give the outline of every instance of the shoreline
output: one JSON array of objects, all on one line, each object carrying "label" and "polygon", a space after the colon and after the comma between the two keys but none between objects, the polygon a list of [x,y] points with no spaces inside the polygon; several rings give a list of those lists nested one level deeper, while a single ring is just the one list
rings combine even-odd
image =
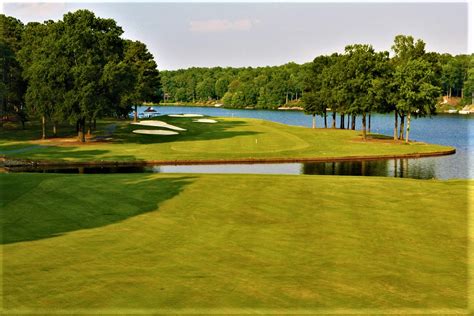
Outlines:
[{"label": "shoreline", "polygon": [[292,158],[252,158],[230,159],[206,159],[172,160],[116,161],[107,161],[103,160],[97,161],[84,161],[80,162],[68,161],[40,160],[17,159],[5,157],[0,158],[0,168],[44,167],[60,167],[64,166],[71,167],[94,167],[107,166],[111,167],[116,166],[138,166],[161,165],[186,165],[227,164],[254,164],[277,163],[330,162],[361,161],[401,159],[412,159],[452,155],[456,153],[456,149],[454,148],[449,150],[432,152],[407,154],[391,155],[356,156],[334,157]]},{"label": "shoreline", "polygon": [[[156,104],[147,104],[142,106],[161,107],[159,106],[180,107],[191,107],[214,108],[219,108],[231,110],[258,110],[281,111],[290,111],[303,112],[304,108],[297,106],[287,107],[289,106],[281,106],[277,108],[266,108],[244,107],[227,107],[222,105],[217,107],[212,104],[204,104],[182,103],[160,103]],[[445,110],[436,110],[436,115],[444,114],[448,115],[460,115],[464,116],[465,115],[469,116],[470,115],[474,115],[474,112],[466,113],[460,113],[457,110],[455,113],[451,113]]]}]

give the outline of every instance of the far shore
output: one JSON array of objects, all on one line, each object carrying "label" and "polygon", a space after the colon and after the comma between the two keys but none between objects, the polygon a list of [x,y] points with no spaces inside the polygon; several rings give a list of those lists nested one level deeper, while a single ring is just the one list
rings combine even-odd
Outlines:
[{"label": "far shore", "polygon": [[[223,105],[216,106],[216,104],[200,103],[194,103],[166,102],[160,102],[162,103],[154,104],[151,103],[142,105],[145,106],[153,106],[157,107],[162,106],[175,106],[198,107],[221,108],[237,110],[273,110],[278,111],[276,110],[283,111],[304,111],[304,108],[300,106],[281,106],[277,108],[257,108],[253,106],[239,107],[227,107]],[[437,114],[452,114],[465,115],[474,114],[474,106],[470,106],[473,108],[468,110],[459,110],[453,111],[437,109]],[[327,110],[330,112],[330,109]]]}]

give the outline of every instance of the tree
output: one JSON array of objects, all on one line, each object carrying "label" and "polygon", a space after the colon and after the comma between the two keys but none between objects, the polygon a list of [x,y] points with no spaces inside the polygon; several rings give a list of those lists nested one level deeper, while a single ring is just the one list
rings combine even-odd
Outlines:
[{"label": "tree", "polygon": [[[397,35],[394,40],[394,45],[392,45],[392,49],[395,53],[395,55],[391,61],[393,64],[395,72],[399,72],[401,68],[406,66],[409,61],[424,58],[425,54],[425,43],[419,39],[415,42],[414,38],[411,36],[401,35]],[[406,114],[403,108],[397,106],[395,112],[398,113],[400,120],[400,128],[399,139],[403,139],[404,126],[404,122]],[[394,84],[392,88],[395,91],[399,92],[401,88]],[[393,97],[397,98],[400,96],[396,95]]]},{"label": "tree", "polygon": [[347,100],[347,108],[350,113],[362,115],[362,126],[363,138],[367,139],[367,122],[366,120],[367,114],[375,110],[377,106],[378,92],[381,82],[380,80],[384,74],[386,61],[388,60],[388,52],[376,53],[371,45],[365,45],[358,44],[346,46],[345,51],[346,57],[345,70],[347,78],[343,84]]},{"label": "tree", "polygon": [[64,105],[67,110],[69,121],[75,121],[78,127],[78,137],[81,142],[85,142],[85,132],[86,120],[90,124],[95,118],[104,114],[112,105],[112,100],[109,93],[107,75],[103,72],[113,64],[118,64],[123,57],[124,43],[120,37],[123,32],[114,20],[97,18],[93,13],[87,10],[80,10],[65,14],[62,21],[58,22],[64,27],[59,42],[60,47],[67,58],[69,70],[69,78],[66,90]]},{"label": "tree", "polygon": [[215,88],[216,83],[215,82],[213,78],[205,78],[205,79],[197,84],[196,89],[196,94],[198,99],[202,101],[206,101],[214,99],[216,97]]},{"label": "tree", "polygon": [[26,107],[30,117],[36,117],[41,119],[42,127],[42,138],[46,139],[46,121],[53,121],[53,132],[55,137],[57,132],[57,122],[63,119],[66,115],[63,107],[69,68],[62,51],[58,44],[61,32],[61,25],[52,21],[48,21],[43,24],[35,23],[29,23],[26,27],[23,36],[22,45],[22,49],[17,53],[23,69],[23,76],[27,80],[28,84],[25,97]]},{"label": "tree", "polygon": [[23,23],[17,19],[0,14],[0,24],[1,28],[0,45],[0,64],[2,68],[2,78],[0,82],[0,124],[3,124],[3,120],[7,115],[16,114],[20,119],[23,126],[26,118],[24,104],[24,98],[26,91],[26,82],[22,76],[22,69],[17,56],[21,46],[21,37],[24,27]]},{"label": "tree", "polygon": [[120,95],[123,91],[125,95],[121,102],[122,106],[128,108],[128,104],[133,104],[135,108],[134,115],[134,121],[137,121],[137,105],[146,101],[159,102],[161,84],[156,62],[154,60],[153,56],[148,50],[145,44],[138,41],[131,41],[129,40],[125,42],[125,51],[123,61],[133,76],[133,78],[126,78],[124,73],[121,77],[126,82],[132,80],[132,86],[127,90],[127,86],[123,87],[114,93],[114,95]]},{"label": "tree", "polygon": [[397,100],[397,108],[403,111],[407,115],[406,138],[408,144],[411,125],[411,115],[417,117],[435,114],[437,100],[441,92],[440,88],[432,84],[435,79],[433,71],[429,63],[421,59],[409,60],[406,64],[397,67],[394,78],[398,88]]},{"label": "tree", "polygon": [[224,77],[220,78],[216,81],[214,90],[217,98],[221,100],[227,91],[229,83],[229,78],[227,77]]},{"label": "tree", "polygon": [[470,65],[468,69],[467,78],[463,85],[464,93],[464,103],[469,104],[474,104],[474,55],[473,53],[470,57]]},{"label": "tree", "polygon": [[322,91],[323,81],[323,73],[324,69],[330,66],[330,57],[326,56],[319,56],[314,59],[309,69],[307,78],[306,79],[306,84],[305,93],[303,97],[303,105],[305,113],[313,115],[313,122],[312,127],[316,128],[315,115],[320,115],[324,117],[325,121],[325,127],[327,127],[326,115],[327,115],[326,110],[328,106],[327,100],[324,96]]}]

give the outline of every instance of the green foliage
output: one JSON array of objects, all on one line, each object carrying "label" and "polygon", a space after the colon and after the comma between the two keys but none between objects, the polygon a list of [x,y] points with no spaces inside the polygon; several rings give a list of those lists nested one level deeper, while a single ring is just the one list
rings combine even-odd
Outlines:
[{"label": "green foliage", "polygon": [[[123,114],[126,115],[130,110],[130,106],[141,104],[144,102],[158,102],[160,98],[161,88],[160,76],[152,54],[148,50],[145,44],[138,41],[125,40],[125,44],[124,59],[117,64],[125,71],[115,81],[124,84],[115,92],[110,95],[120,95],[121,91],[125,91],[124,95],[120,101],[121,108],[123,109]],[[109,84],[114,85],[114,79],[110,77]]]},{"label": "green foliage", "polygon": [[18,52],[21,47],[21,37],[24,27],[23,23],[17,19],[0,14],[0,64],[2,71],[0,86],[0,118],[10,115],[17,115],[23,121],[25,117],[25,111],[24,98],[26,90],[26,83],[22,75],[22,68],[18,60]]},{"label": "green foliage", "polygon": [[305,88],[305,92],[302,98],[305,113],[313,115],[324,115],[326,112],[326,108],[330,107],[329,99],[328,96],[331,90],[328,86],[325,75],[329,73],[327,71],[331,65],[331,57],[325,56],[320,56],[315,58],[310,67],[305,81],[304,80]]},{"label": "green foliage", "polygon": [[393,99],[396,104],[396,109],[402,113],[407,114],[412,114],[416,116],[422,116],[434,114],[437,100],[441,92],[441,88],[437,86],[436,69],[424,54],[424,43],[419,39],[415,44],[412,36],[402,36],[400,35],[395,38],[395,45],[392,47],[397,55],[393,58],[394,64],[393,81],[394,91]]},{"label": "green foliage", "polygon": [[[161,83],[158,70],[152,55],[143,43],[121,39],[123,29],[113,20],[96,17],[91,11],[79,10],[64,15],[63,19],[56,22],[48,21],[41,23],[29,23],[21,34],[21,48],[18,52],[18,59],[23,70],[23,78],[28,82],[25,97],[27,113],[32,117],[42,117],[54,122],[65,121],[78,124],[79,130],[83,130],[86,122],[104,116],[127,116],[131,106],[146,101],[159,101]],[[5,92],[7,85],[1,83],[0,90]],[[2,41],[0,49],[4,50],[5,45]]]},{"label": "green foliage", "polygon": [[466,104],[473,104],[474,94],[474,55],[473,53],[470,57],[470,62],[467,74],[467,80],[465,81],[463,85],[464,91],[464,98],[463,102]]},{"label": "green foliage", "polygon": [[192,68],[173,71],[161,71],[163,91],[167,96],[166,100],[172,102],[185,102],[217,100],[221,100],[224,105],[231,107],[237,107],[256,106],[260,108],[276,108],[290,101],[299,101],[303,93],[307,64],[301,65],[291,63],[281,66],[250,68],[223,68],[219,67],[209,68]]}]

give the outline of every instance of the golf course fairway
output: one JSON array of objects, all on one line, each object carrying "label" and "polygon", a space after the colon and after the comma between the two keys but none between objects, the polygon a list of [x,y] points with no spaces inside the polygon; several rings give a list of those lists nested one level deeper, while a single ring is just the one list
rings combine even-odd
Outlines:
[{"label": "golf course fairway", "polygon": [[[394,141],[389,137],[378,135],[371,135],[367,141],[363,140],[361,131],[333,129],[315,129],[293,126],[257,119],[211,117],[218,122],[214,124],[206,124],[194,122],[194,118],[160,116],[157,120],[186,131],[172,131],[175,135],[147,135],[137,134],[132,131],[144,127],[131,124],[127,121],[100,121],[97,130],[92,134],[100,137],[84,144],[77,143],[74,129],[70,126],[61,127],[61,137],[39,140],[40,128],[34,125],[23,130],[19,127],[0,131],[0,154],[9,158],[39,160],[53,162],[88,162],[92,163],[117,162],[215,162],[238,161],[274,161],[331,160],[339,158],[364,158],[413,157],[417,155],[447,154],[455,152],[452,147],[415,142]],[[146,126],[148,130],[157,131],[158,127]]]},{"label": "golf course fairway", "polygon": [[64,175],[52,174],[0,174],[3,270],[3,310],[4,314],[41,313],[73,313],[94,314],[117,313],[175,313],[228,314],[232,313],[371,314],[438,314],[467,313],[469,303],[468,264],[468,204],[473,202],[474,182],[462,180],[443,181],[369,177],[252,175],[161,174]]}]

